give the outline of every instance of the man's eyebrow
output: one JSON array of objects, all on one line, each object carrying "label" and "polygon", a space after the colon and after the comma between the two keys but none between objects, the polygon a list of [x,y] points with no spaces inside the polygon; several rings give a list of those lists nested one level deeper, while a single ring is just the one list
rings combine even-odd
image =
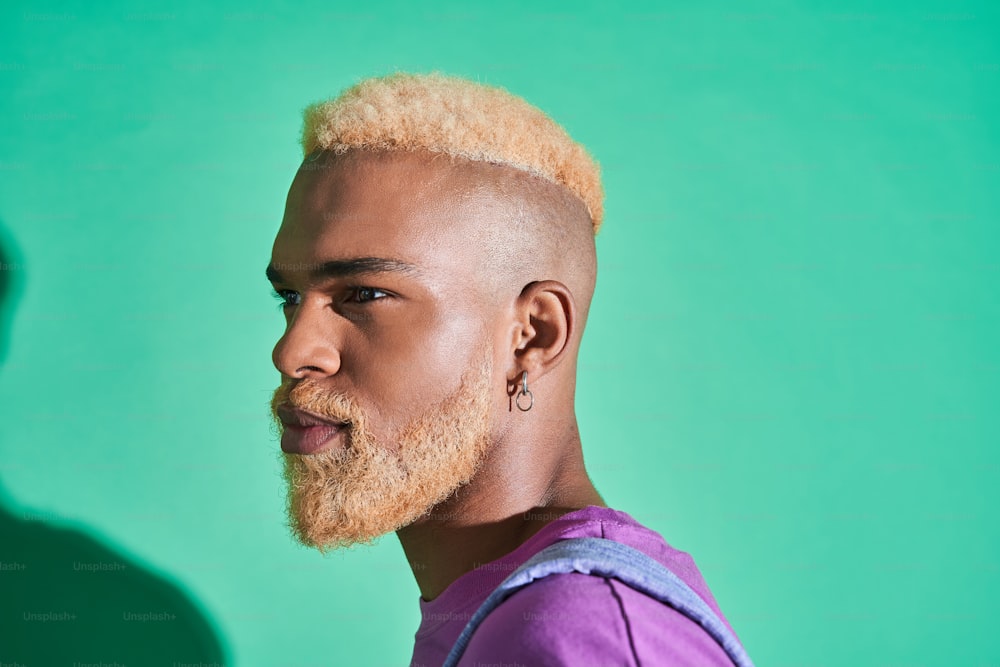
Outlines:
[{"label": "man's eyebrow", "polygon": [[266,275],[268,280],[273,283],[285,282],[285,277],[280,271],[284,270],[297,271],[307,271],[308,279],[310,283],[322,281],[326,279],[348,277],[367,274],[386,273],[400,273],[409,275],[420,274],[419,268],[412,264],[395,259],[374,257],[360,257],[347,259],[329,260],[318,263],[269,263],[266,269]]}]

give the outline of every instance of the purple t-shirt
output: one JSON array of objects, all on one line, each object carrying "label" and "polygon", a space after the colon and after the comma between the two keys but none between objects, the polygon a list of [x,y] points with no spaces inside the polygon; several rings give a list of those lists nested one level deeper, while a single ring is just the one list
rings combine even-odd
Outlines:
[{"label": "purple t-shirt", "polygon": [[[491,665],[601,667],[619,666],[732,666],[732,661],[700,625],[668,606],[616,580],[578,573],[552,574],[521,589],[498,606],[476,630],[459,664],[464,666]],[[516,568],[556,540],[580,537],[603,537],[634,547],[662,563],[696,592],[732,631],[690,555],[668,545],[661,535],[643,526],[625,512],[590,505],[553,520],[510,553],[459,577],[431,602],[419,598],[422,620],[416,634],[411,667],[440,667],[467,622],[490,593]]]}]

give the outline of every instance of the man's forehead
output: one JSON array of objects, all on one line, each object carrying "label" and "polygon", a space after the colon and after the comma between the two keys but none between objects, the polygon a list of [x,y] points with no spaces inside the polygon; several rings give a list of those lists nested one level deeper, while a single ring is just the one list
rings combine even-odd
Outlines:
[{"label": "man's forehead", "polygon": [[495,195],[489,183],[497,174],[489,168],[497,166],[421,151],[350,151],[342,155],[326,155],[304,162],[296,177],[289,194],[283,227],[294,236],[306,235],[312,237],[343,231],[358,234],[376,235],[385,242],[421,240],[427,243],[451,233],[467,237],[496,217],[505,205]]},{"label": "man's forehead", "polygon": [[346,212],[353,211],[357,214],[385,209],[412,207],[416,203],[412,196],[424,194],[430,186],[441,179],[440,169],[418,156],[377,153],[358,155],[353,151],[344,155],[330,156],[324,155],[312,160],[304,161],[297,173],[289,193],[289,202],[304,212],[309,213],[340,209]]},{"label": "man's forehead", "polygon": [[431,208],[436,200],[451,200],[451,204],[471,199],[485,200],[501,192],[505,201],[518,197],[529,199],[576,199],[565,187],[520,168],[425,150],[382,150],[352,149],[340,154],[329,151],[319,151],[307,157],[301,165],[292,188],[316,205],[329,205],[337,200],[360,198],[367,203],[389,204],[388,195],[405,191],[408,204],[423,203]]},{"label": "man's forehead", "polygon": [[483,224],[482,216],[489,207],[466,186],[450,162],[431,155],[382,154],[323,156],[303,164],[290,190],[284,218],[274,245],[273,260],[276,264],[297,262],[318,263],[331,259],[364,258],[392,258],[419,268],[432,269],[462,264],[473,255],[475,230]]}]

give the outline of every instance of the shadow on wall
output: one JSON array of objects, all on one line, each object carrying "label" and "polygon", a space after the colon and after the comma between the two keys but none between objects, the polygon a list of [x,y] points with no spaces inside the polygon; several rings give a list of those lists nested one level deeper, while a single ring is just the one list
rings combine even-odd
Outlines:
[{"label": "shadow on wall", "polygon": [[[79,530],[59,526],[58,517],[17,507],[6,493],[0,477],[0,664],[45,665],[91,664],[141,666],[222,665],[225,661],[222,645],[207,617],[180,588]],[[0,223],[0,381],[8,347],[15,298],[23,287],[24,265],[11,249],[15,246]]]}]

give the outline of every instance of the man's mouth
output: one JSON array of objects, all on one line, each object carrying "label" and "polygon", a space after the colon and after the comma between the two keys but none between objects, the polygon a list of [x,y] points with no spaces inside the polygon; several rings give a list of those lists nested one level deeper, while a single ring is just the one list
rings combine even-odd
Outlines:
[{"label": "man's mouth", "polygon": [[281,440],[281,449],[287,453],[306,455],[314,454],[331,448],[342,442],[342,435],[351,425],[347,423],[333,420],[296,408],[283,404],[276,408],[277,415],[284,425]]}]

